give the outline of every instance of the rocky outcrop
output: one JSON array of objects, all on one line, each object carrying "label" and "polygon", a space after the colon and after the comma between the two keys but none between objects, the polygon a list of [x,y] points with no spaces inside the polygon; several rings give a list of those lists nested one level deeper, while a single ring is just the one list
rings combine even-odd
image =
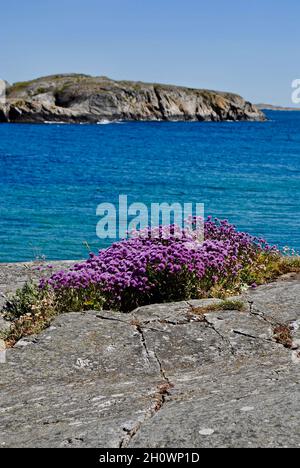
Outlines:
[{"label": "rocky outcrop", "polygon": [[260,121],[265,119],[264,114],[253,105],[236,94],[165,85],[126,81],[115,81],[105,77],[95,77],[75,75],[56,75],[37,79],[29,82],[17,83],[7,88],[7,104],[0,109],[0,121],[27,123],[50,122],[85,123],[95,123],[105,120],[112,121],[117,120],[134,121],[138,120],[147,121],[217,121],[230,120],[234,121],[249,120]]},{"label": "rocky outcrop", "polygon": [[[212,301],[196,301],[155,305],[140,308],[129,314],[102,311],[62,315],[41,335],[22,340],[16,347],[6,352],[6,363],[0,364],[0,447],[177,447],[300,447],[299,421],[300,413],[300,357],[298,348],[300,336],[300,279],[292,276],[283,281],[261,287],[244,295],[241,299],[245,305],[244,311],[209,311],[202,308]],[[279,326],[288,331],[289,341],[279,337]],[[20,266],[19,280],[24,279],[24,266]],[[6,265],[3,278],[12,274]],[[14,287],[1,285],[3,293]]]}]

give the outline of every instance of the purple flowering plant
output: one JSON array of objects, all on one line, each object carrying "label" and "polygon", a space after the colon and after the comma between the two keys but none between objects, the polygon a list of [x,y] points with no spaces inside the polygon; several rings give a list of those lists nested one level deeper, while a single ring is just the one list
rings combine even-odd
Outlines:
[{"label": "purple flowering plant", "polygon": [[6,304],[4,309],[5,317],[13,322],[5,339],[7,346],[13,346],[20,338],[37,333],[49,326],[54,317],[61,313],[89,310],[112,309],[127,312],[139,306],[155,303],[210,297],[225,298],[250,287],[255,288],[286,273],[300,272],[300,256],[288,249],[281,252],[274,246],[270,246],[264,239],[260,239],[239,231],[227,221],[221,221],[210,217],[206,220],[191,219],[189,229],[182,229],[175,225],[155,228],[132,233],[132,237],[117,243],[97,254],[91,253],[87,261],[76,264],[72,268],[55,273],[50,266],[38,268],[39,276],[45,275],[38,285],[32,280],[25,284]]},{"label": "purple flowering plant", "polygon": [[190,229],[181,229],[175,225],[144,230],[136,233],[130,238],[114,244],[106,249],[100,250],[98,254],[91,253],[89,259],[75,265],[70,269],[57,272],[48,279],[41,279],[40,289],[54,291],[57,301],[64,305],[65,311],[102,308],[120,310],[126,312],[147,304],[216,296],[238,292],[242,284],[250,285],[258,281],[259,273],[265,271],[267,263],[274,257],[278,257],[279,253],[276,247],[268,245],[266,241],[239,231],[227,221],[209,218],[204,223],[204,242],[200,241],[201,236],[197,228],[197,219],[192,219]]}]

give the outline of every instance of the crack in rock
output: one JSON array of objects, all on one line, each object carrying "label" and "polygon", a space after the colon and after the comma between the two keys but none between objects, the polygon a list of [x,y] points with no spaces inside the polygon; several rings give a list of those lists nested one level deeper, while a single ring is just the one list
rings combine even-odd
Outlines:
[{"label": "crack in rock", "polygon": [[130,323],[124,320],[118,319],[120,318],[112,317],[108,317],[98,314],[97,313],[96,317],[102,319],[102,320],[113,321],[123,323],[130,326]]},{"label": "crack in rock", "polygon": [[256,340],[264,341],[274,343],[274,341],[272,339],[264,338],[252,335],[251,334],[246,332],[241,332],[243,331],[233,329],[232,332],[235,334],[249,338]]},{"label": "crack in rock", "polygon": [[250,315],[254,317],[260,321],[267,323],[272,326],[280,325],[280,323],[276,321],[271,317],[266,316],[266,314],[258,309],[257,308],[257,312],[254,311],[254,301],[248,301],[249,305],[249,311]]},{"label": "crack in rock", "polygon": [[165,382],[157,386],[156,390],[153,396],[153,403],[149,409],[147,410],[143,419],[139,421],[129,430],[125,428],[123,430],[127,433],[122,438],[119,444],[119,448],[126,448],[139,431],[141,430],[144,423],[153,417],[162,409],[166,402],[168,396],[170,396],[170,392],[173,386],[173,385],[167,382]]},{"label": "crack in rock", "polygon": [[[210,321],[205,313],[202,314],[199,318],[195,320],[191,319],[191,316],[188,312],[188,318],[190,318],[189,322],[194,322],[192,321],[204,323],[207,327],[214,331],[221,339],[221,340],[229,346],[232,355],[236,354],[234,347],[228,338],[227,338],[215,327],[214,323]],[[187,302],[187,303],[193,312],[194,308],[193,305]],[[195,317],[195,315],[192,316]]]},{"label": "crack in rock", "polygon": [[140,335],[142,345],[145,351],[149,364],[150,364],[151,355],[152,354],[157,362],[159,369],[160,375],[162,379],[162,383],[158,385],[152,398],[153,399],[153,403],[149,409],[147,410],[143,419],[139,421],[129,430],[125,428],[123,430],[127,433],[122,438],[119,444],[119,448],[126,448],[130,443],[137,433],[141,430],[143,425],[146,421],[150,419],[161,410],[166,403],[167,399],[170,395],[171,390],[174,386],[170,381],[166,374],[161,361],[156,351],[155,350],[151,353],[148,348],[146,337],[143,329],[142,324],[137,321],[133,321],[130,325],[134,326]]},{"label": "crack in rock", "polygon": [[204,321],[210,329],[214,331],[222,340],[225,343],[229,346],[230,350],[232,355],[235,355],[236,353],[235,349],[230,340],[223,335],[222,334],[214,325],[212,321],[211,323],[205,315],[204,317]]},{"label": "crack in rock", "polygon": [[[257,308],[257,312],[254,312],[253,307],[254,309],[254,301],[248,301],[250,308],[249,313],[256,318],[261,321],[263,321],[269,325],[271,325],[273,333],[274,339],[266,340],[273,343],[277,343],[287,349],[294,350],[299,349],[299,344],[296,343],[293,338],[293,330],[295,331],[293,326],[293,322],[288,324],[277,321],[271,317],[269,317],[262,311]],[[260,338],[252,337],[258,339]]]},{"label": "crack in rock", "polygon": [[181,321],[177,321],[177,322],[169,320],[170,319],[159,319],[155,320],[145,321],[144,320],[143,325],[147,325],[152,323],[167,324],[175,326],[185,325],[191,322],[191,320]]},{"label": "crack in rock", "polygon": [[142,325],[136,322],[137,323],[132,323],[132,324],[135,328],[139,334],[140,336],[142,346],[144,349],[147,359],[150,365],[150,355],[147,344],[142,326]]},{"label": "crack in rock", "polygon": [[170,387],[173,387],[173,385],[170,381],[166,374],[161,361],[156,352],[157,351],[154,351],[154,355],[156,360],[157,360],[159,366],[160,372],[161,375],[163,379],[166,383],[170,385]]}]

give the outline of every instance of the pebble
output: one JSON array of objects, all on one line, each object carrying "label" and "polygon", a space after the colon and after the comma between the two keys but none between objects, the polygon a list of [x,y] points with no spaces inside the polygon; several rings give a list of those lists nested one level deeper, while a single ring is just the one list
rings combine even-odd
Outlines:
[{"label": "pebble", "polygon": [[210,428],[206,429],[203,429],[199,430],[199,434],[203,436],[210,436],[214,434],[216,432],[212,429],[208,429]]}]

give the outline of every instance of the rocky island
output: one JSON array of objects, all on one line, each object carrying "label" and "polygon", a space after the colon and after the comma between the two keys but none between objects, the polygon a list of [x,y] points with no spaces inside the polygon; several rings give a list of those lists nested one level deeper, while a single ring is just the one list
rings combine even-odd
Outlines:
[{"label": "rocky island", "polygon": [[53,122],[76,123],[97,123],[105,120],[112,121],[120,120],[127,121],[208,121],[264,121],[265,117],[262,111],[236,94],[199,89],[194,89],[176,86],[128,81],[115,81],[106,77],[95,77],[79,74],[63,74],[39,78],[35,80],[7,85],[5,104],[0,105],[0,123],[46,123]]}]

